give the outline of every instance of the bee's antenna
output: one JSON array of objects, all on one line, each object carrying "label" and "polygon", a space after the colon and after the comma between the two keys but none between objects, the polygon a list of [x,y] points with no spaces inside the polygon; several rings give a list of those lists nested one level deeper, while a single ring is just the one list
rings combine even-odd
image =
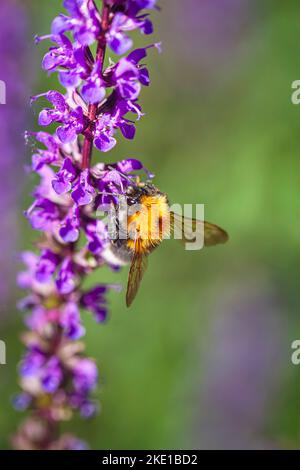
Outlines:
[{"label": "bee's antenna", "polygon": [[97,192],[97,194],[98,194],[106,196],[113,196],[118,198],[119,197],[123,197],[127,199],[129,199],[127,198],[129,197],[124,194],[119,194],[107,192]]}]

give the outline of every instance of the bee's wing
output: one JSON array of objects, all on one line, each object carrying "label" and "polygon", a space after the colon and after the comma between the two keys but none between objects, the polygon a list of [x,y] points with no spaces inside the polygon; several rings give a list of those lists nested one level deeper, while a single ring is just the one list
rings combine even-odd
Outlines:
[{"label": "bee's wing", "polygon": [[139,288],[142,279],[145,272],[147,268],[148,263],[148,259],[146,255],[140,253],[136,250],[134,255],[132,261],[129,273],[127,288],[126,299],[126,304],[128,308],[132,303],[135,298]]},{"label": "bee's wing", "polygon": [[184,217],[173,212],[171,212],[171,230],[181,233],[183,243],[196,241],[195,232],[197,232],[204,235],[204,246],[213,246],[218,244],[228,242],[229,237],[226,231],[214,224],[208,222],[190,218]]}]

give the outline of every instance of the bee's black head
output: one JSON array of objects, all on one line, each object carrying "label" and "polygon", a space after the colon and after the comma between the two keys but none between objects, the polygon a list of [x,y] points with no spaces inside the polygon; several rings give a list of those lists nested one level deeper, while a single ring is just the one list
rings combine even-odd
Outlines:
[{"label": "bee's black head", "polygon": [[130,186],[128,187],[126,195],[127,195],[127,201],[129,205],[133,205],[139,203],[140,198],[143,196],[156,196],[162,194],[163,194],[160,190],[151,183],[146,182],[148,183],[139,183],[138,185]]}]

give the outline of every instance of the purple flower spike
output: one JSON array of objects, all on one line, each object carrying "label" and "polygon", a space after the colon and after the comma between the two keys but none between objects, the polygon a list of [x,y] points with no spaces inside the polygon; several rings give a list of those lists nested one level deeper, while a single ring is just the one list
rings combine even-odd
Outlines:
[{"label": "purple flower spike", "polygon": [[122,200],[126,200],[128,188],[137,183],[137,172],[142,170],[148,178],[152,177],[139,160],[131,158],[109,164],[92,162],[94,147],[106,154],[115,147],[119,138],[134,140],[137,122],[144,114],[138,101],[143,86],[150,85],[149,71],[144,64],[148,48],[154,45],[134,50],[114,63],[110,59],[107,67],[104,60],[108,46],[118,55],[127,53],[134,45],[129,31],[139,30],[144,34],[150,34],[153,30],[148,11],[156,7],[156,0],[106,0],[98,3],[93,0],[64,0],[63,5],[67,11],[53,19],[50,35],[36,37],[36,43],[46,40],[52,42],[42,61],[42,68],[50,74],[56,74],[64,92],[51,90],[32,97],[31,102],[48,100],[48,105],[39,111],[39,125],[43,127],[55,124],[55,133],[39,132],[26,132],[25,141],[33,147],[32,170],[41,178],[33,193],[33,202],[25,214],[34,229],[43,232],[36,247],[37,253],[27,252],[21,257],[26,269],[18,274],[18,286],[29,291],[18,303],[18,307],[24,314],[24,322],[29,334],[22,335],[26,350],[20,366],[22,392],[12,401],[17,410],[28,410],[28,417],[13,438],[14,448],[22,450],[80,450],[88,448],[84,442],[69,434],[60,435],[59,421],[70,419],[76,411],[84,420],[93,417],[100,408],[91,395],[98,382],[98,370],[94,361],[85,356],[82,338],[85,334],[82,315],[90,311],[98,323],[103,323],[108,317],[107,294],[109,290],[120,290],[118,285],[102,284],[83,290],[89,275],[106,264],[115,275],[122,267],[110,256],[112,228],[105,218],[99,218],[98,207],[105,215],[111,209],[117,209]]}]

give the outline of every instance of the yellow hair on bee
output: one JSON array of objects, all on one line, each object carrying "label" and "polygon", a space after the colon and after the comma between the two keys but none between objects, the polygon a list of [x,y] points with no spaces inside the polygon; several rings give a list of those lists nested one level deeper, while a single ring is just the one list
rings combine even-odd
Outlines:
[{"label": "yellow hair on bee", "polygon": [[[140,199],[139,204],[140,208],[134,214],[129,216],[127,221],[129,237],[127,244],[128,248],[135,252],[146,254],[151,252],[154,248],[158,246],[165,237],[167,237],[170,231],[170,213],[169,206],[166,195],[162,194],[156,195],[143,195]],[[135,243],[137,239],[139,243]]]}]

